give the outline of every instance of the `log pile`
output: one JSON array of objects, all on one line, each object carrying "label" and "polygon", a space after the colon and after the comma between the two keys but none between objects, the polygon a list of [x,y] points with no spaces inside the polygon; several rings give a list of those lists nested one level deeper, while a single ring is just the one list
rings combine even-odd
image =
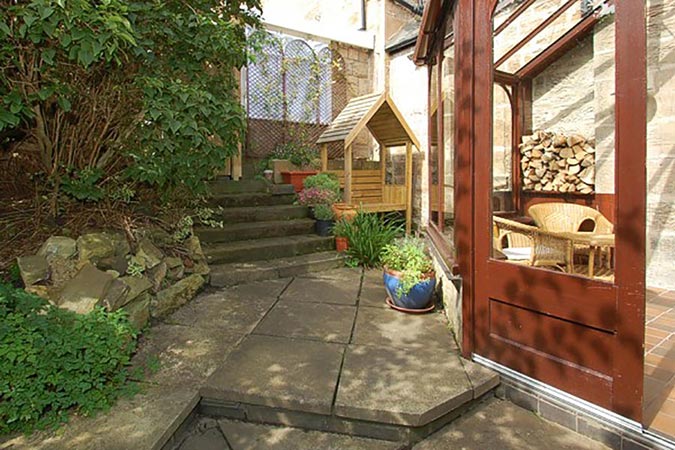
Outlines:
[{"label": "log pile", "polygon": [[523,136],[520,146],[523,190],[533,191],[588,194],[594,193],[595,175],[595,146],[593,140],[588,140],[577,134],[566,135],[538,130],[531,135]]}]

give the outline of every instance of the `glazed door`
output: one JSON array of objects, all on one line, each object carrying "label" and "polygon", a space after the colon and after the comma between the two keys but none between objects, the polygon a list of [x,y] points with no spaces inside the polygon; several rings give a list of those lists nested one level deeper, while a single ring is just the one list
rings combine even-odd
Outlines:
[{"label": "glazed door", "polygon": [[474,145],[474,353],[598,405],[639,421],[641,413],[644,327],[645,225],[645,36],[643,2],[639,0],[581,2],[560,0],[510,1],[474,1],[475,72]]}]

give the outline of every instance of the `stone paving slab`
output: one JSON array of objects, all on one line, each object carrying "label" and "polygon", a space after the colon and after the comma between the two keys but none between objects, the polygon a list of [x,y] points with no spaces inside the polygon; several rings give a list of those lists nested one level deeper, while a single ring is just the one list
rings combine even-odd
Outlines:
[{"label": "stone paving slab", "polygon": [[[179,325],[160,324],[150,329],[143,337],[139,345],[139,349],[132,361],[132,366],[145,368],[147,382],[172,386],[198,386],[222,364],[229,353],[243,336],[226,332],[211,333],[201,329]],[[159,366],[157,373],[152,373],[152,366]]]},{"label": "stone paving slab", "polygon": [[394,450],[402,448],[401,444],[362,438],[353,437],[345,435],[302,430],[294,428],[267,426],[227,420],[219,421],[220,427],[228,442],[233,450],[378,450]]},{"label": "stone paving slab", "polygon": [[225,330],[229,333],[244,335],[250,333],[275,302],[276,298],[270,290],[274,288],[266,283],[255,283],[257,287],[246,289],[252,293],[249,297],[231,289],[226,289],[216,292],[201,295],[166,319],[166,322],[183,325]]},{"label": "stone paving slab", "polygon": [[330,343],[265,336],[250,335],[234,350],[225,362],[206,382],[200,393],[206,398],[271,406],[329,415],[338,379],[344,346]]},{"label": "stone paving slab", "polygon": [[335,412],[338,416],[411,426],[421,426],[455,409],[474,398],[472,386],[456,353],[434,347],[424,347],[413,349],[352,345],[347,350],[335,403]]},{"label": "stone paving slab", "polygon": [[419,314],[408,314],[388,308],[383,309],[371,308],[359,308],[352,343],[362,345],[373,345],[389,347],[397,347],[419,348],[431,346],[441,347],[445,349],[458,350],[450,332],[444,322],[443,316],[435,313]]},{"label": "stone paving slab", "polygon": [[542,449],[553,450],[605,450],[609,448],[574,432],[544,420],[532,413],[505,401],[493,399],[486,402],[414,447],[414,450],[483,449],[508,450],[538,450]]},{"label": "stone paving slab", "polygon": [[358,295],[360,287],[360,279],[349,282],[327,278],[295,278],[293,281],[280,297],[281,301],[290,302],[302,302],[323,303],[347,305],[356,305]]},{"label": "stone paving slab", "polygon": [[28,437],[20,436],[0,444],[0,450],[105,450],[159,450],[187,417],[197,404],[199,399],[196,389],[189,387],[161,386],[145,385],[145,390],[130,399],[121,399],[108,413],[102,413],[93,418],[75,417],[65,426],[54,433],[40,432]]},{"label": "stone paving slab", "polygon": [[299,278],[325,279],[345,281],[351,283],[360,283],[362,275],[363,269],[359,268],[341,267],[343,268],[335,269],[328,271],[316,272],[298,275]]},{"label": "stone paving slab", "polygon": [[328,304],[296,302],[279,302],[255,329],[253,334],[320,340],[325,342],[348,343],[350,339],[357,308],[350,306],[341,306]]}]

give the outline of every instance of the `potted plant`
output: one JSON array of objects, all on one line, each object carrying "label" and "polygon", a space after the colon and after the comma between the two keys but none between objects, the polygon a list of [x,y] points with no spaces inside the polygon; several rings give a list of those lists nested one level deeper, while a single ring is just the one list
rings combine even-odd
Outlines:
[{"label": "potted plant", "polygon": [[332,207],[336,218],[338,220],[344,219],[349,221],[353,219],[357,214],[357,208],[353,205],[348,204],[343,202],[335,202]]},{"label": "potted plant", "polygon": [[393,306],[399,309],[414,310],[422,310],[428,307],[433,308],[431,302],[436,283],[432,260],[427,251],[424,241],[416,237],[406,237],[386,246],[383,250],[381,260],[384,266],[384,273],[383,278],[386,291]]},{"label": "potted plant", "polygon": [[307,206],[310,210],[310,215],[315,219],[314,212],[317,205],[328,205],[329,207],[337,200],[336,194],[330,190],[317,187],[312,187],[307,189],[303,189],[298,195],[296,203],[303,206]]},{"label": "potted plant", "polygon": [[330,204],[319,204],[314,207],[315,227],[316,233],[320,236],[330,236],[334,222],[334,215]]},{"label": "potted plant", "polygon": [[349,248],[348,230],[349,224],[346,219],[337,219],[333,227],[333,234],[335,235],[336,247],[337,252],[346,252]]},{"label": "potted plant", "polygon": [[274,171],[279,171],[284,183],[293,185],[296,192],[300,192],[303,188],[304,179],[309,176],[317,174],[319,165],[318,160],[318,153],[316,149],[310,146],[295,141],[291,141],[277,146],[271,156],[271,161]]}]

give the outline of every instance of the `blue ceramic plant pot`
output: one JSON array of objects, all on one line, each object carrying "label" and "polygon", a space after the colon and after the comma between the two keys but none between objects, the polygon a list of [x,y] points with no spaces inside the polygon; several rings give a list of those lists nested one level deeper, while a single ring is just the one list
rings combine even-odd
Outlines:
[{"label": "blue ceramic plant pot", "polygon": [[400,284],[400,272],[390,270],[385,268],[383,278],[386,291],[395,305],[401,308],[412,309],[422,309],[426,307],[430,304],[434,291],[436,283],[434,272],[427,274],[427,278],[414,286],[411,289],[406,295],[398,295],[398,288]]}]

